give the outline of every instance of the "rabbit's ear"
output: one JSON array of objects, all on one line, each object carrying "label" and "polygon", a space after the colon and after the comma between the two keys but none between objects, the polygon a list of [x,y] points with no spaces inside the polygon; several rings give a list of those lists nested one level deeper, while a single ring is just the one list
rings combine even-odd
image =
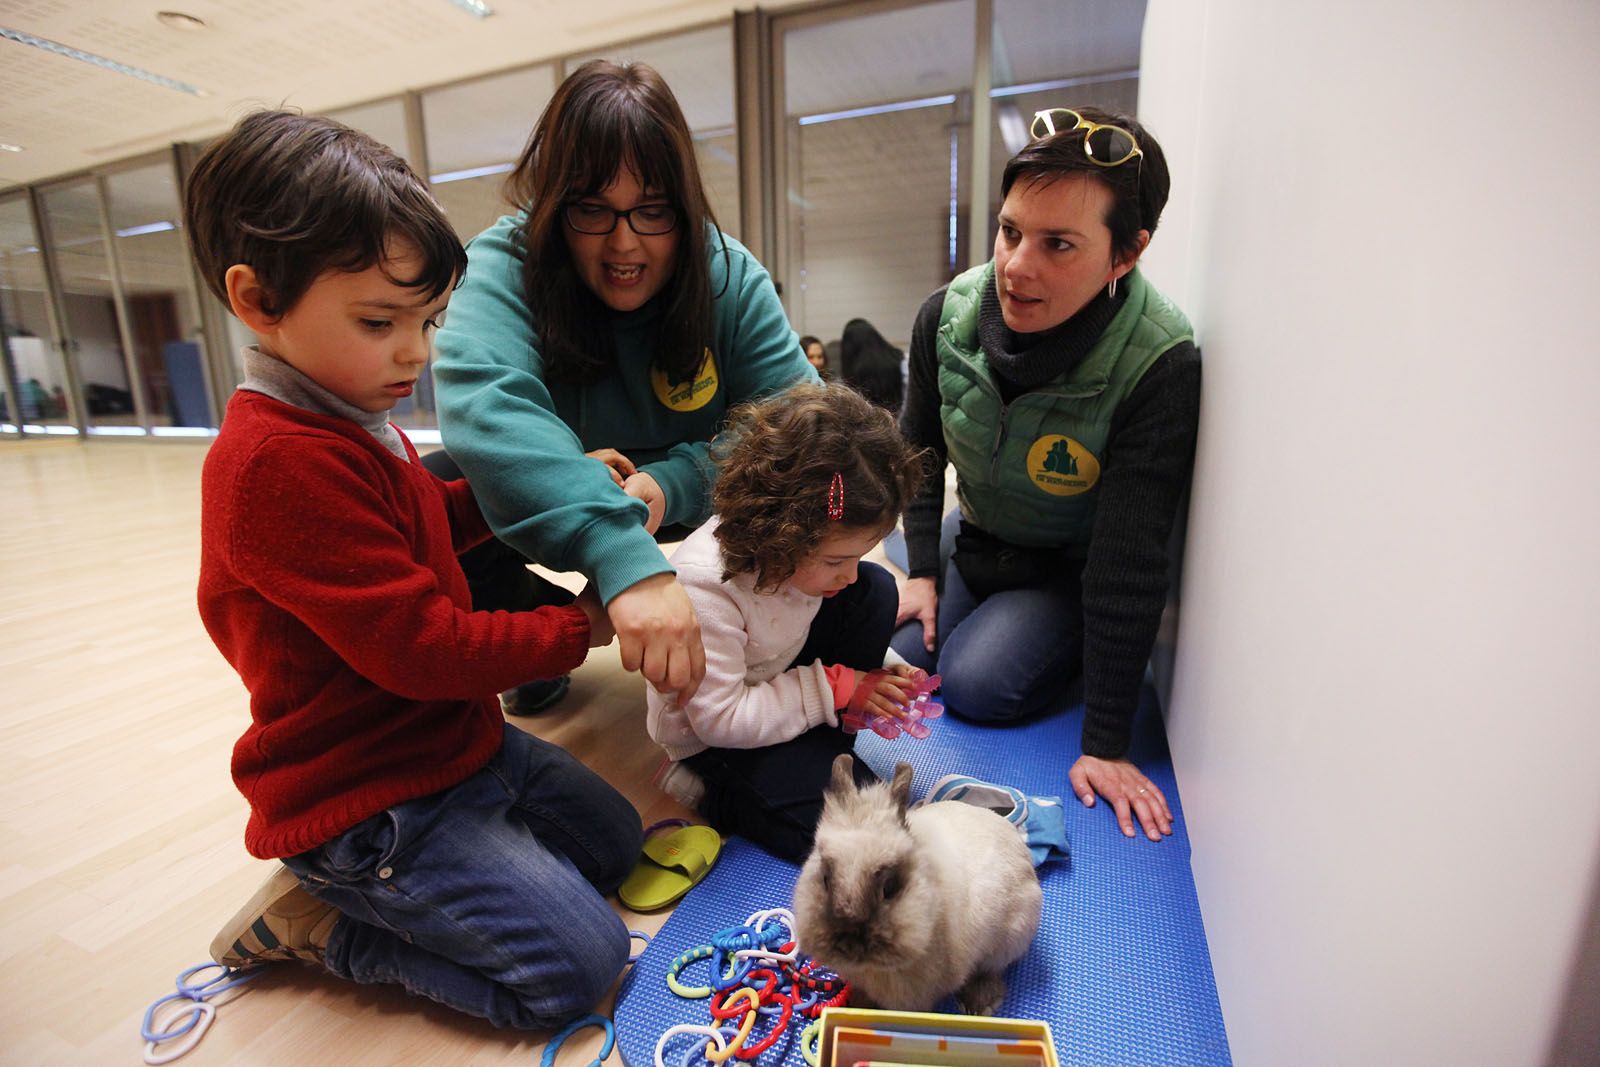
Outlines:
[{"label": "rabbit's ear", "polygon": [[834,759],[828,792],[842,796],[853,794],[856,790],[853,773],[853,757],[848,753],[841,753]]},{"label": "rabbit's ear", "polygon": [[908,808],[910,791],[913,775],[913,769],[910,764],[902,762],[897,764],[893,778],[890,785],[890,795],[903,818]]}]

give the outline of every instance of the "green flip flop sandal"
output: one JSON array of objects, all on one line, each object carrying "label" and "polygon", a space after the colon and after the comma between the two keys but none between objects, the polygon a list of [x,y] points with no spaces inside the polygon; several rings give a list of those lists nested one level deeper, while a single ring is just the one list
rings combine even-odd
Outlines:
[{"label": "green flip flop sandal", "polygon": [[722,843],[720,835],[708,825],[687,825],[667,832],[652,834],[645,839],[640,860],[618,889],[618,897],[624,905],[637,912],[656,911],[675,903],[706,875],[719,856]]}]

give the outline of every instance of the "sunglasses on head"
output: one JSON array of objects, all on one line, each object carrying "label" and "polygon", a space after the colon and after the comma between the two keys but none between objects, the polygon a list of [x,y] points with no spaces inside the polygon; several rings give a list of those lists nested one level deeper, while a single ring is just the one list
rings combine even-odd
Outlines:
[{"label": "sunglasses on head", "polygon": [[1034,140],[1082,129],[1086,131],[1083,141],[1084,151],[1091,162],[1104,167],[1117,166],[1136,156],[1142,157],[1142,151],[1133,135],[1122,127],[1092,122],[1084,118],[1076,111],[1064,108],[1053,108],[1036,112],[1029,132]]}]

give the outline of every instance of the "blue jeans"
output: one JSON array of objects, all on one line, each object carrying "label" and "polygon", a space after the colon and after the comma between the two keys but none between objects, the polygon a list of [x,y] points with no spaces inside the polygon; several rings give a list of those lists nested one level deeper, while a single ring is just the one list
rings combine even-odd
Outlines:
[{"label": "blue jeans", "polygon": [[603,898],[617,887],[637,860],[641,845],[640,819],[629,801],[565,751],[507,724],[502,749],[483,769],[451,789],[388,808],[320,846],[284,860],[311,893],[343,912],[331,934],[325,961],[330,971],[360,983],[390,983],[506,1028],[553,1028],[590,1009],[604,996],[628,959],[630,944],[627,928]]},{"label": "blue jeans", "polygon": [[[853,752],[855,736],[835,726],[821,725],[785,742],[759,749],[707,749],[684,760],[702,778],[707,790],[699,811],[721,832],[741,835],[782,859],[799,865],[810,851],[833,761],[839,754]],[[841,664],[863,671],[880,668],[892,633],[897,604],[896,583],[887,570],[871,562],[861,562],[856,582],[823,603],[810,627],[808,637],[790,667],[821,661],[825,666]],[[877,780],[865,763],[857,759],[853,773],[859,785]]]},{"label": "blue jeans", "polygon": [[921,620],[909,621],[897,631],[891,644],[908,662],[941,675],[943,699],[949,711],[971,721],[994,722],[1018,720],[1063,706],[1068,685],[1082,672],[1083,616],[1081,589],[1076,572],[1044,586],[1004,591],[981,598],[970,592],[950,557],[951,544],[959,527],[959,511],[952,511],[944,520],[941,536],[942,581],[938,607],[935,654],[930,655],[924,647]]}]

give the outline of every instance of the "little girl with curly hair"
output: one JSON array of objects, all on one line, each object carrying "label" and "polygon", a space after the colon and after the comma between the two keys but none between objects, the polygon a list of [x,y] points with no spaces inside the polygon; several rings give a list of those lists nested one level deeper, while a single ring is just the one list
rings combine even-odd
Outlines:
[{"label": "little girl with curly hair", "polygon": [[[658,785],[702,814],[722,833],[738,833],[783,859],[799,863],[809,851],[835,755],[852,750],[854,737],[840,728],[839,714],[862,683],[875,686],[867,706],[894,715],[911,688],[907,666],[867,680],[868,672],[883,666],[898,603],[895,581],[884,568],[861,559],[892,529],[923,479],[922,451],[906,443],[891,416],[845,385],[804,385],[735,410],[716,450],[720,471],[713,493],[714,517],[685,540],[670,558],[699,618],[706,660],[705,680],[683,707],[669,694],[647,692],[648,733],[668,754]],[[857,780],[872,781],[872,772],[856,761]]]}]

